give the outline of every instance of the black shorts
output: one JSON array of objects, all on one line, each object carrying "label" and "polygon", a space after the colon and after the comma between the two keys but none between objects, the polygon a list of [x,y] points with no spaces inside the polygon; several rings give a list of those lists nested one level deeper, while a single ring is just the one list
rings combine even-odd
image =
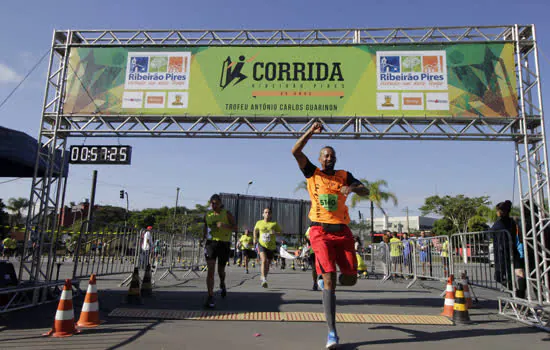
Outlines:
[{"label": "black shorts", "polygon": [[204,251],[206,260],[218,260],[218,265],[225,265],[229,260],[231,248],[230,250],[230,242],[214,241],[208,240],[205,245]]},{"label": "black shorts", "polygon": [[273,259],[275,254],[275,250],[270,250],[266,248],[261,245],[259,245],[259,251],[260,253],[263,252],[265,253],[268,260],[272,260]]},{"label": "black shorts", "polygon": [[310,266],[313,266],[311,267],[315,268],[315,253],[310,253],[308,258]]},{"label": "black shorts", "polygon": [[243,255],[243,257],[246,257],[250,259],[255,259],[257,254],[256,253],[254,250],[250,249],[246,249],[242,251]]}]

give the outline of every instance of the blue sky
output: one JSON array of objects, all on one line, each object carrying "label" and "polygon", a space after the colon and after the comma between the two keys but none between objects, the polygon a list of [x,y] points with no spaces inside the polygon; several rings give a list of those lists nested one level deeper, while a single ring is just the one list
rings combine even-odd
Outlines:
[{"label": "blue sky", "polygon": [[[550,35],[548,17],[550,5],[544,0],[444,1],[326,1],[281,0],[277,1],[162,1],[118,0],[74,1],[60,0],[52,2],[34,0],[22,2],[4,2],[0,15],[0,101],[6,97],[20,80],[50,47],[53,29],[195,29],[358,28],[472,25],[536,24],[542,77],[549,75]],[[120,143],[133,145],[132,166],[95,166],[99,173],[96,200],[97,204],[126,205],[119,197],[119,190],[124,188],[130,194],[130,207],[134,209],[174,205],[177,186],[182,189],[179,203],[191,207],[198,203],[204,204],[213,192],[245,193],[249,180],[254,181],[248,194],[306,199],[306,193],[296,194],[293,189],[303,178],[290,152],[294,140],[227,140],[183,139],[121,139]],[[512,143],[419,141],[335,141],[327,142],[336,148],[338,155],[338,167],[351,171],[356,177],[388,180],[390,190],[399,198],[399,206],[385,205],[391,215],[403,216],[405,206],[415,216],[427,195],[439,194],[479,196],[488,195],[494,203],[507,199],[518,198],[514,177],[514,149]],[[22,130],[35,138],[38,134],[47,66],[45,60],[0,110],[0,126]],[[66,201],[78,201],[89,196],[93,166],[71,166]],[[30,179],[0,184],[0,198],[29,197]],[[319,149],[326,141],[311,140],[304,152],[314,161]],[[117,143],[114,139],[88,139],[86,144]],[[82,144],[85,140],[75,137],[70,144]],[[543,101],[548,96],[543,80]],[[361,210],[367,212],[366,202]]]}]

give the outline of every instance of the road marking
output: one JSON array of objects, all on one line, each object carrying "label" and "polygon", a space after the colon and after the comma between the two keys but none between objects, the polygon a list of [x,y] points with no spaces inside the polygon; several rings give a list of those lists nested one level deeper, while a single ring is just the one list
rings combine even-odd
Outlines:
[{"label": "road marking", "polygon": [[[236,312],[214,311],[172,311],[152,309],[146,310],[142,309],[118,308],[109,313],[110,317],[140,318],[163,319],[173,319],[203,321],[252,321],[275,322],[285,321],[288,322],[325,322],[325,318],[323,313],[306,312]],[[442,316],[422,315],[403,315],[381,314],[361,314],[338,313],[336,319],[340,323],[395,324],[448,325],[453,325],[452,321],[446,317]]]}]

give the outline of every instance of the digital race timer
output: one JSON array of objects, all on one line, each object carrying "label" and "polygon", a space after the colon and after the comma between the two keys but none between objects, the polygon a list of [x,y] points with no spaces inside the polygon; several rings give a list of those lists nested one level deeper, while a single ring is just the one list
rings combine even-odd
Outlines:
[{"label": "digital race timer", "polygon": [[132,147],[127,145],[111,145],[107,146],[103,145],[74,145],[70,147],[70,163],[75,164],[131,164],[131,153]]}]

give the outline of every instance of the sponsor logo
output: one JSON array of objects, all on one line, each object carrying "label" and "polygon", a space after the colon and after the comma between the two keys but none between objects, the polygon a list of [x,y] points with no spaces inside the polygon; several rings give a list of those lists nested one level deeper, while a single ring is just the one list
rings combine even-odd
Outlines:
[{"label": "sponsor logo", "polygon": [[449,110],[449,100],[448,93],[427,93],[426,96],[426,109],[429,110]]},{"label": "sponsor logo", "polygon": [[191,55],[189,52],[173,53],[145,53],[131,52],[128,56],[128,60],[125,89],[138,89],[142,90],[149,89],[188,89],[189,67]]},{"label": "sponsor logo", "polygon": [[341,62],[278,62],[257,60],[257,54],[248,59],[242,54],[236,61],[228,56],[222,63],[222,67],[219,85],[223,90],[229,86],[235,86],[246,79],[250,78],[256,82],[271,82],[275,81],[280,82],[323,82],[327,81],[334,82],[344,82],[344,76]]},{"label": "sponsor logo", "polygon": [[130,92],[126,91],[123,93],[122,100],[122,108],[142,108],[143,104],[143,92]]},{"label": "sponsor logo", "polygon": [[422,105],[422,98],[416,97],[404,97],[403,100],[403,105],[413,106],[417,106]]},{"label": "sponsor logo", "polygon": [[148,96],[147,99],[147,104],[163,104],[164,102],[164,97],[162,96]]},{"label": "sponsor logo", "polygon": [[168,108],[187,108],[188,106],[188,93],[186,92],[169,92],[168,95]]},{"label": "sponsor logo", "polygon": [[399,104],[398,93],[377,93],[377,109],[380,110],[395,110],[399,109]]},{"label": "sponsor logo", "polygon": [[446,51],[393,51],[389,52],[379,51],[377,54],[378,89],[427,90],[447,90],[446,54]]},{"label": "sponsor logo", "polygon": [[145,108],[164,108],[165,106],[166,97],[166,93],[162,92],[148,92],[146,93],[145,104]]},{"label": "sponsor logo", "polygon": [[402,110],[424,110],[424,94],[422,93],[402,93]]}]

